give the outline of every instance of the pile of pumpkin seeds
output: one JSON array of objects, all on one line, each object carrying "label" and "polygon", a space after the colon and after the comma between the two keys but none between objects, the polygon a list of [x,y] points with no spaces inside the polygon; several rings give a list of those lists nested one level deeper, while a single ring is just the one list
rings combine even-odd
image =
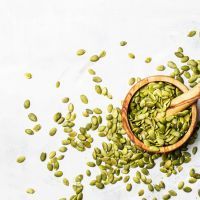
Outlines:
[{"label": "pile of pumpkin seeds", "polygon": [[[87,108],[81,115],[89,119],[88,123],[78,128],[76,125],[76,115],[73,104],[68,97],[64,97],[62,100],[68,107],[67,113],[56,112],[52,118],[57,125],[62,127],[66,136],[61,142],[61,146],[56,150],[49,152],[42,152],[38,156],[41,162],[46,162],[47,169],[53,173],[55,177],[62,178],[63,184],[67,187],[71,185],[60,168],[60,161],[65,158],[65,154],[70,147],[82,152],[86,151],[89,148],[93,148],[92,156],[94,160],[89,160],[85,163],[88,167],[84,175],[80,174],[75,177],[75,182],[72,186],[75,194],[70,197],[62,197],[58,200],[82,200],[84,197],[83,193],[84,185],[81,183],[84,177],[89,179],[91,172],[89,168],[99,168],[99,173],[96,177],[90,180],[90,185],[99,189],[103,189],[110,184],[115,184],[118,182],[124,182],[126,191],[130,192],[135,184],[143,184],[147,186],[138,191],[138,195],[143,200],[147,200],[144,195],[150,191],[154,196],[151,200],[158,200],[155,193],[164,190],[162,199],[167,200],[178,195],[175,190],[165,191],[165,184],[162,180],[157,184],[151,177],[150,170],[160,161],[160,172],[164,173],[167,177],[178,174],[183,170],[184,164],[190,162],[192,158],[196,153],[198,149],[195,145],[192,150],[192,155],[188,150],[188,146],[193,145],[196,139],[200,123],[198,123],[193,134],[187,142],[180,148],[168,154],[159,154],[146,152],[133,144],[127,136],[125,131],[122,126],[121,108],[110,104],[107,107],[107,112],[105,116],[100,108]],[[157,147],[173,143],[181,137],[187,130],[190,123],[191,112],[189,108],[177,116],[173,116],[172,119],[160,119],[160,121],[149,121],[146,117],[148,111],[148,116],[153,116],[156,111],[164,112],[170,103],[171,99],[181,94],[180,90],[169,84],[160,82],[151,84],[139,91],[132,100],[130,107],[130,122],[138,123],[136,127],[133,127],[135,132],[142,136],[140,139],[149,144]],[[189,86],[193,87],[199,82],[200,66],[200,60],[191,59],[183,53],[183,49],[179,47],[175,54],[181,61],[184,65],[179,66],[172,61],[167,62],[167,66],[174,71],[169,75],[184,83],[184,78],[188,79]],[[177,189],[187,193],[192,191],[191,185],[196,183],[200,178],[200,174],[193,167],[190,171],[188,181],[185,180],[177,183]],[[89,69],[88,73],[93,76],[93,81],[99,84],[94,86],[96,93],[112,99],[112,95],[108,91],[107,87],[101,86],[102,78],[96,75],[96,73],[93,69]],[[28,114],[28,118],[35,124],[34,127],[25,129],[26,134],[34,136],[35,133],[41,131],[42,127],[38,122],[38,117],[32,112]],[[88,59],[92,62],[97,62],[100,58],[105,57],[107,52],[103,51],[98,55],[93,55]],[[103,138],[102,146],[98,147],[91,146],[94,140],[93,135]],[[49,134],[52,138],[57,132],[57,128],[53,126],[49,128]],[[24,109],[30,109],[32,103],[28,98],[24,103]],[[80,97],[81,102],[85,104],[89,103],[88,97],[83,94]],[[19,164],[26,162],[25,156],[21,155],[16,159]],[[86,54],[85,49],[79,49],[76,54],[81,57]],[[129,81],[129,85],[136,83],[140,78],[132,77]],[[159,71],[164,71],[166,68],[163,64],[155,68]],[[28,188],[26,192],[33,195],[36,190],[32,188]],[[187,37],[192,37],[196,35],[196,31],[191,31]],[[120,46],[127,46],[127,41],[121,41]],[[32,78],[31,72],[24,75],[28,79]],[[135,58],[135,55],[129,53],[129,58]],[[60,87],[60,82],[56,82],[56,88]],[[152,62],[149,56],[145,62]],[[135,171],[135,175],[131,177],[130,172]],[[156,109],[150,113],[151,108],[155,106]],[[148,134],[143,136],[144,129]],[[153,90],[152,95],[147,92]],[[200,189],[197,194],[200,198]],[[159,91],[162,87],[161,95]],[[148,142],[144,141],[148,138]],[[106,122],[103,122],[105,118]]]},{"label": "pile of pumpkin seeds", "polygon": [[190,125],[191,119],[191,109],[185,109],[184,111],[180,112],[174,116],[165,117],[166,111],[171,104],[171,100],[183,93],[177,88],[171,84],[164,82],[154,82],[150,83],[138,90],[131,100],[128,110],[128,117],[130,126],[133,132],[138,138],[140,140],[153,151],[159,151],[159,147],[171,145],[177,142],[187,131]]}]

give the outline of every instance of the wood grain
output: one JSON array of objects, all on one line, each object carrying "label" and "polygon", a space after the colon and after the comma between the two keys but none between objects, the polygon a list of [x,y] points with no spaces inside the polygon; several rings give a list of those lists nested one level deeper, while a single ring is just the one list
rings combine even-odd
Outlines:
[{"label": "wood grain", "polygon": [[172,100],[172,101],[169,108],[167,109],[166,114],[167,117],[178,113],[178,112],[182,111],[197,101],[200,97],[200,83],[193,88],[188,91],[189,92],[184,93],[181,95]]},{"label": "wood grain", "polygon": [[[151,151],[148,146],[147,146],[135,136],[130,127],[127,115],[129,104],[132,98],[137,91],[141,88],[147,84],[151,82],[156,82],[161,81],[170,83],[174,85],[178,88],[184,93],[188,91],[188,88],[183,84],[179,81],[172,78],[168,76],[156,75],[158,76],[153,76],[143,79],[134,85],[129,91],[124,100],[122,107],[122,120],[123,126],[129,137],[131,141],[132,141],[138,146],[147,151]],[[196,103],[193,103],[191,107],[192,107],[192,115],[191,124],[186,134],[176,143],[175,144],[163,147],[160,147],[160,150],[156,153],[166,153],[174,150],[178,148],[184,144],[192,134],[196,125],[197,121],[197,108]]]}]

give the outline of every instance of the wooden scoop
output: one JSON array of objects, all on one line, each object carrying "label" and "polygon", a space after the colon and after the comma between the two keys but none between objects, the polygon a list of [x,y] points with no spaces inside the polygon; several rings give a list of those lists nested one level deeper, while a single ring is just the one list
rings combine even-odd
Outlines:
[{"label": "wooden scoop", "polygon": [[166,113],[166,117],[177,114],[178,112],[182,111],[196,102],[200,97],[200,83],[193,88],[187,92],[179,96],[172,100],[172,101],[169,108],[167,109]]},{"label": "wooden scoop", "polygon": [[176,143],[172,145],[161,147],[160,147],[158,152],[156,153],[166,153],[174,150],[178,148],[184,144],[189,138],[192,134],[196,126],[197,120],[197,108],[196,103],[198,98],[199,100],[200,96],[200,84],[196,85],[193,89],[189,90],[186,86],[179,81],[172,78],[168,76],[163,76],[159,75],[157,76],[153,76],[143,79],[134,85],[129,91],[124,100],[122,107],[122,123],[125,130],[131,141],[132,141],[138,146],[143,149],[147,151],[151,151],[151,149],[138,139],[132,131],[127,117],[129,104],[132,98],[138,90],[147,84],[151,83],[152,82],[156,82],[161,81],[170,83],[180,89],[183,93],[183,94],[176,98],[172,100],[170,107],[167,111],[166,114],[168,116],[176,114],[176,113],[181,111],[190,106],[191,106],[192,110],[192,115],[190,127],[183,137]]}]

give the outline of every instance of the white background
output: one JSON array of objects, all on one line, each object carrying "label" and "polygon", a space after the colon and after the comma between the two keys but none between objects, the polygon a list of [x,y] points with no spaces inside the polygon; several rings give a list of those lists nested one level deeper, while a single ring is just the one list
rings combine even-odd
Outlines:
[{"label": "white background", "polygon": [[[0,199],[7,200],[56,200],[65,196],[69,197],[72,193],[71,187],[67,188],[62,184],[62,179],[57,179],[46,168],[46,164],[39,161],[40,151],[46,151],[57,150],[60,146],[60,142],[66,135],[60,130],[56,136],[49,138],[48,133],[49,129],[55,125],[51,116],[58,111],[65,113],[67,107],[61,103],[61,98],[69,95],[76,108],[76,112],[81,113],[85,107],[80,102],[79,97],[80,93],[87,93],[90,102],[89,107],[100,106],[103,110],[110,101],[94,92],[94,86],[87,72],[87,68],[92,66],[103,79],[103,85],[107,86],[114,96],[113,103],[119,106],[129,88],[127,81],[131,76],[137,76],[144,77],[156,74],[155,66],[166,63],[169,59],[175,60],[173,53],[180,45],[184,48],[186,54],[199,59],[200,51],[200,37],[186,38],[187,32],[193,29],[200,30],[200,0],[191,0],[187,1],[179,0],[154,0],[150,1],[140,0],[128,0],[124,1],[114,0],[19,0],[0,0],[0,7],[0,123],[1,127],[0,134]],[[162,178],[166,183],[166,191],[150,194],[144,185],[133,185],[133,189],[129,194],[125,189],[125,184],[109,185],[105,190],[98,190],[88,186],[90,178],[84,178],[84,200],[138,200],[137,191],[144,186],[146,192],[145,197],[149,200],[154,196],[160,198],[168,189],[176,189],[178,181],[188,179],[188,172],[191,167],[200,168],[199,153],[192,157],[192,162],[184,165],[184,170],[178,175],[165,179],[159,171],[159,166],[150,172],[154,183],[158,183]],[[74,176],[85,171],[85,163],[91,159],[91,149],[82,154],[70,148],[66,154],[66,158],[60,166],[72,185]],[[23,109],[23,101],[27,98],[31,99],[31,111],[38,115],[39,121],[42,125],[42,129],[37,135],[29,136],[24,134],[24,129],[33,125],[27,118],[28,111]],[[175,198],[180,200],[197,199],[197,191],[200,187],[200,183],[195,183],[192,192],[188,194],[182,192]],[[88,62],[90,55],[97,53],[105,49],[108,55],[98,63],[92,64]],[[15,162],[18,155],[25,155],[27,158],[26,162],[20,165]],[[87,54],[81,57],[75,56],[78,48],[86,48]],[[25,194],[26,187],[32,187],[36,189],[36,193],[32,196]],[[30,72],[34,75],[32,80],[26,80],[23,75],[26,72]],[[152,64],[145,64],[144,59],[150,55],[153,59]],[[119,46],[120,40],[126,40],[129,44],[125,47]],[[135,53],[136,59],[132,60],[126,55],[130,52]],[[55,89],[55,83],[59,78],[62,87]],[[100,145],[101,140],[92,133],[95,138],[95,145]],[[80,115],[76,124],[80,125],[85,123]],[[93,170],[93,178],[98,172]],[[199,138],[195,145],[200,146]]]}]

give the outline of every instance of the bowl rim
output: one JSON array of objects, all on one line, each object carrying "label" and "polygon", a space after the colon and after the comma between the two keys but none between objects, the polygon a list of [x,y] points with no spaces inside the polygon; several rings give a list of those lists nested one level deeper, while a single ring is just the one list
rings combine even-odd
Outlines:
[{"label": "bowl rim", "polygon": [[159,146],[159,151],[154,151],[150,150],[148,146],[145,145],[142,141],[138,139],[131,129],[129,123],[129,121],[127,115],[129,105],[132,98],[137,91],[141,88],[149,83],[154,82],[166,82],[170,83],[178,88],[183,92],[187,92],[189,90],[184,84],[177,80],[169,76],[161,75],[156,75],[154,76],[146,77],[135,84],[133,85],[127,94],[123,102],[122,109],[122,125],[131,141],[141,148],[147,151],[157,153],[165,153],[173,151],[180,147],[187,141],[194,131],[197,121],[197,103],[195,103],[191,105],[192,109],[192,117],[190,126],[188,130],[183,137],[174,144],[168,146],[160,147]]}]

